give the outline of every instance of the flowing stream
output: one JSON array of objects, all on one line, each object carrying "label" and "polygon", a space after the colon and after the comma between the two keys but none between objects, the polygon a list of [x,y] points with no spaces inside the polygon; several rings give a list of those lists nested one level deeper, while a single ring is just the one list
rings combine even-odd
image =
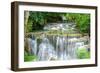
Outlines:
[{"label": "flowing stream", "polygon": [[40,39],[36,39],[38,38],[34,37],[34,33],[33,35],[30,42],[29,42],[31,49],[31,51],[30,51],[32,54],[37,56],[39,61],[55,60],[64,60],[77,59],[77,55],[76,51],[78,48],[78,47],[86,45],[85,43],[89,40],[86,38],[80,39],[83,37],[71,36],[65,36],[61,35],[63,36],[57,35],[46,35],[42,34],[41,36],[43,37]]},{"label": "flowing stream", "polygon": [[73,59],[77,59],[76,49],[77,51],[78,47],[83,46],[84,46],[84,41],[78,41],[79,38],[75,37],[61,36],[45,36],[41,39],[41,41],[36,40],[38,39],[31,39],[31,43],[30,41],[29,43],[31,47],[31,50],[32,54],[37,56],[39,61],[56,60],[66,60]]}]

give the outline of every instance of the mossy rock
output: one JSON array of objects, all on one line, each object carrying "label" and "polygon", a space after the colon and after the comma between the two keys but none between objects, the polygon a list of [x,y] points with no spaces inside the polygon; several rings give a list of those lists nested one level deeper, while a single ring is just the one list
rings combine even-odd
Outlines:
[{"label": "mossy rock", "polygon": [[32,61],[36,61],[37,60],[37,56],[31,55],[24,55],[24,61],[27,62]]},{"label": "mossy rock", "polygon": [[86,59],[90,58],[90,52],[85,49],[87,48],[80,48],[82,49],[78,49],[77,52],[77,57],[80,59]]}]

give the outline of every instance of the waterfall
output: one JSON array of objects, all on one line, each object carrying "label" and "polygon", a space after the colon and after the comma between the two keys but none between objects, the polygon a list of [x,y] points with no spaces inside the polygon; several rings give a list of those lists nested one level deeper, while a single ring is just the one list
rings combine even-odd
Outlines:
[{"label": "waterfall", "polygon": [[31,43],[29,44],[31,44],[32,54],[37,55],[37,40],[35,39],[36,40],[31,39]]},{"label": "waterfall", "polygon": [[66,46],[65,42],[66,44],[65,39],[66,41],[65,37],[61,37],[59,36],[55,39],[57,39],[56,42],[56,50],[58,57],[59,60],[65,60],[66,58],[66,51],[65,44]]},{"label": "waterfall", "polygon": [[[27,39],[28,41],[29,46],[27,47],[29,47],[29,51],[32,55],[36,55],[37,56],[39,61],[45,61],[50,60],[48,61],[53,60],[64,60],[77,59],[77,52],[76,52],[80,47],[85,46],[84,41],[83,42],[81,37],[76,38],[78,37],[72,36],[59,36],[61,35],[52,36],[54,35],[50,36],[52,35],[48,36],[50,35],[45,35],[43,34],[40,43],[34,36],[33,38],[29,38]],[[87,43],[86,45],[87,49],[85,48],[87,51],[89,48],[88,44]],[[85,38],[85,44],[87,40]]]},{"label": "waterfall", "polygon": [[56,54],[53,46],[52,46],[47,38],[43,38],[41,44],[40,43],[39,48],[38,57],[40,61],[53,60],[57,59],[56,58]]},{"label": "waterfall", "polygon": [[83,37],[71,35],[72,36],[67,35],[72,33],[73,34],[77,33],[77,31],[73,31],[76,29],[74,29],[75,27],[72,23],[72,25],[70,24],[62,23],[63,24],[59,23],[60,24],[55,23],[57,24],[53,26],[53,25],[46,26],[43,28],[49,31],[51,28],[54,32],[54,27],[55,29],[57,28],[56,32],[58,30],[60,30],[56,33],[51,34],[53,33],[51,32],[49,33],[45,31],[46,32],[42,32],[42,36],[40,33],[39,36],[40,34],[40,38],[37,38],[35,35],[37,34],[33,34],[31,38],[28,38],[28,43],[29,51],[32,55],[36,55],[39,61],[43,61],[58,60],[67,60],[74,59],[78,59],[77,54],[78,47],[79,49],[81,46],[85,46],[86,45],[88,51],[90,51],[90,47],[88,46],[89,44],[89,37],[87,36],[84,37],[83,35]]}]

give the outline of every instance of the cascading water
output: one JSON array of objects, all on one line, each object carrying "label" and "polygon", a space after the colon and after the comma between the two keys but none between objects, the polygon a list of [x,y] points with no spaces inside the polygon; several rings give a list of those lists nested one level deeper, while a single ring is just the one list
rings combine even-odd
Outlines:
[{"label": "cascading water", "polygon": [[68,48],[68,59],[76,59],[77,58],[76,53],[77,47],[79,47],[75,44],[78,42],[76,42],[78,39],[74,37],[69,39],[68,38],[68,42],[67,46],[68,44],[67,50]]},{"label": "cascading water", "polygon": [[56,54],[53,46],[52,46],[47,38],[43,38],[41,44],[39,45],[39,49],[38,56],[39,60],[44,61],[48,60],[52,60],[56,58],[56,55],[54,54]]},{"label": "cascading water", "polygon": [[31,50],[32,54],[37,55],[37,40],[36,39],[32,39],[30,45],[31,43],[31,47],[32,51]]},{"label": "cascading water", "polygon": [[[39,61],[55,60],[64,60],[77,59],[77,52],[75,52],[79,49],[78,48],[85,45],[84,42],[85,41],[89,41],[88,40],[86,37],[85,40],[80,37],[65,35],[60,34],[61,35],[56,34],[58,35],[54,35],[42,34],[40,39],[39,40],[41,39],[41,41],[39,41],[35,38],[37,37],[32,38],[30,42],[30,47],[32,51],[32,55],[33,54],[37,56]],[[61,31],[61,33],[65,32],[68,32],[69,35],[70,34],[71,34],[69,31],[69,27],[70,28],[67,24],[65,27],[65,23],[63,28],[63,24],[63,23],[61,24],[62,26],[58,25],[57,24],[57,28],[59,27]],[[48,27],[51,29],[51,26]],[[44,28],[47,29],[47,27]],[[70,31],[73,32],[75,31]],[[89,44],[88,42],[87,45]],[[66,35],[67,33],[65,33]],[[35,35],[34,33],[33,35]],[[84,41],[82,41],[83,39]],[[66,29],[68,30],[65,30]],[[76,31],[75,32],[76,34]]]},{"label": "cascading water", "polygon": [[66,58],[66,53],[65,42],[66,44],[65,40],[67,40],[63,37],[58,36],[56,39],[57,40],[56,43],[56,48],[59,61],[60,60],[65,60]]}]

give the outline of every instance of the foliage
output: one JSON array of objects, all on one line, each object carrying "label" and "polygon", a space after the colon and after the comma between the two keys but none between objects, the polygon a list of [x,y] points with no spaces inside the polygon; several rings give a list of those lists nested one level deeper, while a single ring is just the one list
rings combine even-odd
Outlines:
[{"label": "foliage", "polygon": [[90,52],[85,49],[86,48],[80,48],[82,49],[78,49],[77,52],[77,57],[80,59],[85,59],[90,58]]},{"label": "foliage", "polygon": [[27,28],[26,27],[28,33],[29,32],[33,32],[37,30],[43,30],[43,27],[49,23],[56,22],[54,23],[58,22],[62,22],[64,21],[68,22],[72,22],[76,23],[76,28],[78,28],[79,32],[84,33],[89,33],[90,31],[90,14],[86,14],[76,13],[59,13],[55,12],[57,13],[53,12],[36,12],[30,11],[29,14],[30,14],[28,19]]},{"label": "foliage", "polygon": [[64,15],[66,16],[66,17],[69,22],[75,22],[76,24],[77,29],[78,28],[81,33],[89,33],[90,31],[90,15],[89,14],[85,14],[73,13],[68,13]]},{"label": "foliage", "polygon": [[32,32],[36,30],[42,30],[44,26],[48,23],[54,22],[61,21],[61,17],[62,13],[57,13],[51,12],[53,13],[47,12],[36,12],[30,11],[29,13],[30,15],[28,21],[28,23],[26,24],[28,24],[26,29],[29,30],[26,32]]},{"label": "foliage", "polygon": [[24,52],[24,60],[25,62],[30,61],[36,61],[37,60],[37,56],[33,55],[29,55],[27,52]]}]

